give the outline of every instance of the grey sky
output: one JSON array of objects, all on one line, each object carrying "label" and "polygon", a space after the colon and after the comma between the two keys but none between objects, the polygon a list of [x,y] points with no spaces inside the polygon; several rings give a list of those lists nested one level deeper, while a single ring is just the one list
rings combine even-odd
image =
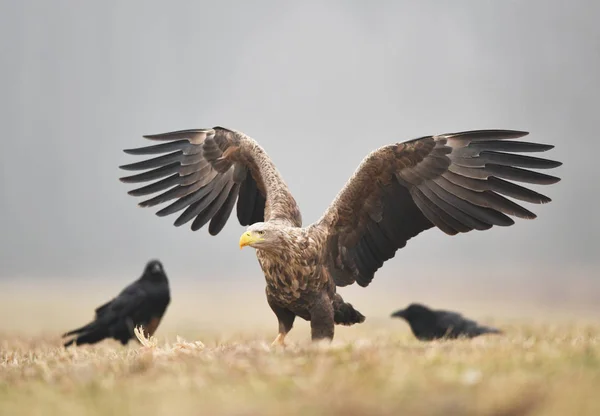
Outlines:
[{"label": "grey sky", "polygon": [[[447,263],[478,275],[478,265],[490,262],[496,270],[523,265],[535,269],[597,268],[600,225],[596,212],[599,200],[595,157],[600,149],[597,123],[600,64],[600,2],[520,1],[269,2],[129,1],[80,2],[73,1],[0,1],[0,115],[3,133],[1,144],[0,278],[136,276],[150,257],[161,258],[170,274],[199,279],[261,278],[253,250],[240,251],[236,243],[243,227],[231,220],[219,237],[172,226],[175,217],[157,218],[154,209],[140,209],[117,178],[125,174],[117,166],[135,160],[121,149],[148,144],[141,135],[219,125],[247,132],[267,150],[300,204],[306,225],[318,218],[368,152],[385,144],[431,134],[479,128],[527,129],[530,140],[557,145],[544,156],[565,162],[553,172],[564,181],[541,190],[554,200],[547,206],[526,205],[540,216],[534,221],[518,220],[513,227],[450,237],[434,229],[418,236],[378,273],[392,276],[405,266],[431,273]],[[465,264],[466,253],[476,253],[475,260]],[[437,262],[426,261],[433,250]]]}]

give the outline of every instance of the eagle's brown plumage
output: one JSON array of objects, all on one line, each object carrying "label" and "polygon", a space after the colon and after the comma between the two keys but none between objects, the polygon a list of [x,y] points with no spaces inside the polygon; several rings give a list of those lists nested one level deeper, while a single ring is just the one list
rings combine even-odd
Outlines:
[{"label": "eagle's brown plumage", "polygon": [[279,334],[275,342],[281,343],[293,324],[295,316],[310,320],[313,339],[333,338],[334,323],[349,325],[363,321],[364,317],[336,293],[336,286],[345,286],[356,282],[364,288],[370,283],[376,271],[414,236],[434,226],[450,235],[514,224],[510,216],[533,219],[536,215],[501,195],[532,203],[547,203],[550,198],[509,181],[547,185],[558,182],[559,178],[529,170],[555,168],[562,163],[524,155],[518,153],[547,151],[554,146],[513,140],[529,133],[509,130],[483,130],[428,136],[379,148],[368,155],[320,219],[304,229],[297,204],[279,173],[263,149],[253,140],[242,133],[217,127],[211,129],[188,130],[144,137],[166,143],[124,151],[135,155],[168,154],[120,167],[126,170],[148,170],[143,173],[122,178],[122,182],[133,183],[160,180],[129,192],[134,197],[165,191],[139,205],[150,206],[173,200],[171,204],[157,212],[160,217],[183,210],[174,223],[179,226],[193,220],[191,228],[196,231],[209,222],[209,234],[217,235],[227,221],[237,200],[237,216],[240,224],[250,226],[240,241],[240,245],[253,245],[265,276],[267,301],[279,319]]}]

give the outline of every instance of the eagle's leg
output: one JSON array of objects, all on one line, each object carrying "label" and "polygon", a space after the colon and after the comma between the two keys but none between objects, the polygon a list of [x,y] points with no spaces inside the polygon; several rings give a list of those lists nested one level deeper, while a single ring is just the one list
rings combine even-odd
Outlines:
[{"label": "eagle's leg", "polygon": [[312,306],[310,310],[311,334],[312,340],[315,341],[326,339],[332,340],[334,336],[334,312],[332,303],[328,295],[322,292]]},{"label": "eagle's leg", "polygon": [[285,337],[292,328],[296,316],[293,312],[278,305],[267,294],[267,299],[270,306],[273,311],[277,317],[278,321],[278,335],[270,346],[285,346]]}]

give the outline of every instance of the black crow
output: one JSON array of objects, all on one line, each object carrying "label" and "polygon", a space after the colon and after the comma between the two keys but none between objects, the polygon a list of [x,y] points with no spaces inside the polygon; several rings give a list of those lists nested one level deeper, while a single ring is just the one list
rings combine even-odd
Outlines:
[{"label": "black crow", "polygon": [[95,309],[95,319],[90,323],[80,328],[64,333],[63,337],[74,335],[76,336],[64,344],[65,347],[74,343],[78,344],[94,344],[106,338],[113,338],[125,345],[134,337],[134,328],[140,325],[143,326],[145,335],[150,336],[154,334],[170,302],[170,291],[167,277],[160,261],[153,260],[148,262],[141,277],[121,291],[120,295]]},{"label": "black crow", "polygon": [[421,304],[412,303],[405,309],[396,311],[390,316],[404,318],[409,324],[414,335],[421,341],[428,341],[443,338],[451,338],[466,337],[470,338],[489,333],[500,334],[503,332],[495,328],[478,325],[475,321],[464,318],[461,314],[454,312],[439,310],[433,310]]}]

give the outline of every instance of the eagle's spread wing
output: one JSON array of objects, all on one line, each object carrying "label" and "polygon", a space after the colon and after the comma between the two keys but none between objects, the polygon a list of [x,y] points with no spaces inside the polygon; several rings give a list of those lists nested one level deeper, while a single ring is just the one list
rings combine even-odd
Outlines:
[{"label": "eagle's spread wing", "polygon": [[179,226],[193,220],[191,229],[196,231],[210,221],[209,230],[210,235],[217,235],[225,225],[237,200],[237,215],[241,226],[272,219],[278,219],[294,226],[301,226],[301,217],[297,206],[287,187],[266,153],[255,141],[241,133],[216,127],[212,129],[188,130],[145,136],[147,139],[166,142],[158,145],[125,150],[129,154],[142,155],[164,154],[164,155],[120,167],[125,170],[148,170],[142,173],[121,178],[126,183],[155,182],[128,192],[134,196],[143,196],[161,192],[157,195],[140,203],[141,207],[150,207],[167,201],[176,200],[169,205],[157,212],[157,216],[164,216],[183,210],[173,225]]},{"label": "eagle's spread wing", "polygon": [[367,156],[316,225],[325,228],[327,236],[327,267],[339,287],[357,282],[364,288],[370,283],[376,271],[414,236],[427,229],[436,226],[449,235],[487,229],[495,225],[509,226],[515,223],[508,215],[529,219],[535,218],[535,214],[499,194],[536,204],[549,202],[550,198],[507,180],[538,184],[550,184],[558,182],[558,178],[522,168],[546,169],[561,166],[559,162],[512,153],[549,151],[554,146],[510,140],[525,136],[526,132],[502,130],[482,130],[430,136],[382,147]]}]

